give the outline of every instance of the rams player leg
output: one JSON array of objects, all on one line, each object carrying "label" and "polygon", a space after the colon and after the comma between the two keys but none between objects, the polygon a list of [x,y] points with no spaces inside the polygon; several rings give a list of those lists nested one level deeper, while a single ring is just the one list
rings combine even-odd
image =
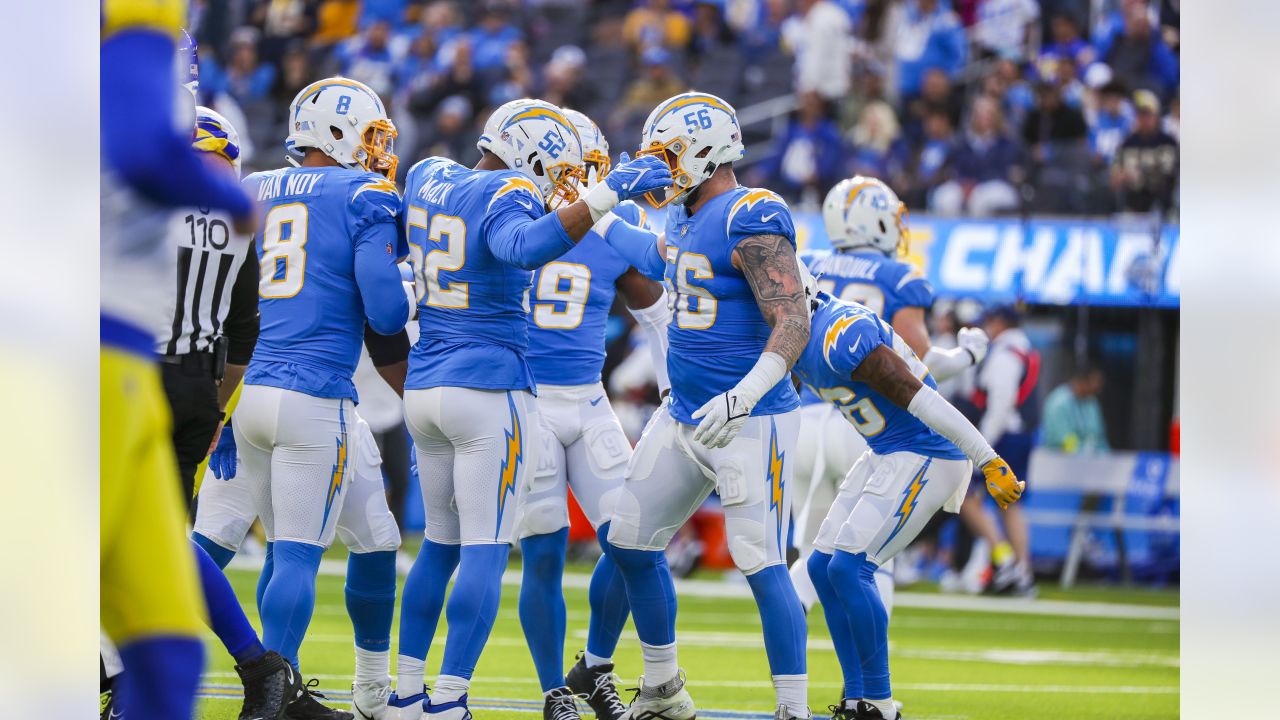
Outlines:
[{"label": "rams player leg", "polygon": [[871,447],[851,468],[818,534],[807,568],[819,595],[844,677],[844,693],[833,717],[844,720],[900,719],[894,704],[889,679],[887,629],[888,617],[874,576],[877,569],[908,545],[940,508],[956,513],[967,489],[972,462],[982,469],[989,492],[1003,508],[1019,498],[1024,487],[971,423],[936,392],[936,384],[925,365],[889,325],[864,306],[840,301],[821,291],[814,300],[810,340],[794,370],[796,377],[826,402],[832,403]]},{"label": "rams player leg", "polygon": [[[817,280],[819,288],[841,300],[860,303],[885,319],[923,361],[935,378],[942,381],[982,361],[988,341],[983,331],[972,327],[960,330],[957,349],[932,347],[924,316],[933,301],[933,289],[920,271],[903,258],[907,249],[906,209],[889,186],[875,178],[856,176],[837,183],[823,201],[823,220],[833,251],[806,251],[799,254]],[[818,444],[813,438],[822,438],[825,470],[821,483],[806,488],[806,497],[814,501],[803,503],[805,532],[798,535],[803,561],[808,553],[819,522],[829,506],[835,487],[866,446],[847,424],[833,417],[833,409],[805,387],[801,390],[802,416],[811,422],[802,426],[802,462],[809,469],[817,465]],[[808,609],[817,599],[803,563],[796,563],[790,571],[802,601]],[[893,585],[891,562],[881,566],[877,580],[883,592],[886,607],[891,612]],[[798,483],[810,481],[810,477],[798,477]]]},{"label": "rams player leg", "polygon": [[[569,526],[567,495],[569,487],[607,550],[608,521],[632,448],[606,396],[600,377],[605,358],[605,327],[616,293],[620,293],[648,338],[661,372],[658,384],[665,391],[666,298],[661,285],[639,274],[596,233],[589,233],[573,249],[534,272],[528,314],[529,347],[526,357],[538,387],[541,446],[528,490],[520,496],[517,530],[523,559],[519,615],[545,698],[544,718],[562,720],[577,718],[573,695],[584,695],[601,720],[614,720],[624,709],[612,680],[612,656],[628,615],[624,583],[608,553],[600,557],[590,586],[591,620],[586,649],[567,681],[563,670],[566,615],[562,585]],[[581,112],[564,110],[582,140],[586,189],[603,181],[610,169],[608,144],[597,126]],[[634,225],[645,226],[644,210],[627,200],[612,211]]]},{"label": "rams player leg", "polygon": [[228,210],[241,228],[251,225],[252,203],[231,176],[204,163],[190,147],[190,134],[173,121],[177,83],[173,74],[175,41],[184,19],[183,2],[138,3],[107,0],[102,5],[101,349],[101,489],[100,527],[101,625],[119,649],[126,671],[120,684],[117,710],[134,717],[189,717],[204,657],[199,635],[203,612],[189,546],[181,536],[183,506],[178,489],[177,465],[169,435],[169,416],[153,355],[157,334],[167,320],[164,291],[173,271],[173,256],[163,234],[170,207],[198,205]]},{"label": "rams player leg", "polygon": [[[397,691],[389,702],[402,718],[430,717],[453,720],[471,717],[466,702],[470,679],[495,619],[513,528],[517,493],[525,491],[535,468],[538,445],[534,379],[526,360],[528,333],[524,297],[530,286],[530,272],[571,250],[597,220],[623,200],[671,182],[665,165],[651,157],[623,165],[578,199],[583,147],[576,129],[557,107],[544,102],[521,100],[496,109],[478,143],[483,158],[471,169],[443,158],[427,158],[408,171],[403,211],[418,291],[420,338],[410,354],[405,396],[406,421],[415,444],[427,520],[424,543],[406,581],[402,602]],[[449,629],[440,675],[429,699],[424,688],[424,665],[445,600],[445,589],[456,568],[459,574],[446,611]]]},{"label": "rams player leg", "polygon": [[[291,103],[287,148],[296,167],[252,174],[244,182],[267,211],[259,229],[261,332],[244,380],[233,427],[242,472],[273,549],[272,573],[263,586],[260,604],[265,644],[294,663],[314,608],[316,574],[323,551],[331,544],[349,485],[351,458],[356,456],[353,376],[366,323],[377,333],[390,335],[403,331],[410,310],[396,263],[408,254],[396,224],[400,201],[393,181],[397,159],[391,147],[396,132],[376,94],[362,83],[333,77],[305,87]],[[289,717],[351,717],[323,707],[308,693],[290,706]]]},{"label": "rams player leg", "polygon": [[609,528],[610,553],[622,571],[645,662],[639,692],[624,718],[686,720],[696,714],[677,662],[675,627],[676,596],[663,553],[673,534],[715,489],[724,508],[729,549],[736,566],[746,575],[760,611],[779,718],[808,717],[805,654],[806,619],[784,565],[790,515],[792,456],[798,430],[798,399],[788,374],[809,336],[805,296],[795,256],[795,230],[785,201],[771,191],[738,186],[732,166],[744,153],[736,112],[720,98],[702,93],[684,93],[659,105],[645,122],[641,156],[661,157],[673,171],[674,187],[650,201],[669,207],[664,243],[631,239],[638,232],[616,221],[601,233],[612,246],[624,248],[636,267],[653,277],[663,273],[675,296],[675,315],[669,331],[668,370],[672,386],[670,400],[652,417],[637,446]]}]

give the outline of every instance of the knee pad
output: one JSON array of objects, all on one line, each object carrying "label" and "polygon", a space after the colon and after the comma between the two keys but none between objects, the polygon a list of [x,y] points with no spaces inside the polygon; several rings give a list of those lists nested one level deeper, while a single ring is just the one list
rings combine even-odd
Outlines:
[{"label": "knee pad", "polygon": [[529,498],[520,508],[519,525],[519,535],[521,539],[555,533],[569,526],[567,503],[565,497],[546,496]]},{"label": "knee pad", "polygon": [[764,568],[768,563],[768,558],[763,524],[757,521],[741,517],[735,517],[726,515],[726,531],[728,548],[735,564],[744,574],[750,575]]}]

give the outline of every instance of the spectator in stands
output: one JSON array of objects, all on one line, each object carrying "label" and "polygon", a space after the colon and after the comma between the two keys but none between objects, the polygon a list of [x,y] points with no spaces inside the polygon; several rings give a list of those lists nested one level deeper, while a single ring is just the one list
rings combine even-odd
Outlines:
[{"label": "spectator in stands", "polygon": [[1072,108],[1084,110],[1086,87],[1079,77],[1075,61],[1067,56],[1062,58],[1047,58],[1042,60],[1040,69],[1044,77],[1058,85],[1064,104]]},{"label": "spectator in stands", "polygon": [[456,95],[466,97],[473,107],[486,107],[486,86],[481,83],[472,66],[469,39],[461,34],[440,52],[444,70],[431,78],[428,85],[411,90],[409,98],[409,107],[419,121],[434,116],[438,106],[445,98]]},{"label": "spectator in stands", "polygon": [[816,92],[810,91],[800,95],[799,108],[789,123],[786,133],[776,144],[774,150],[758,171],[760,179],[749,184],[775,188],[790,198],[816,197],[841,179],[843,149],[838,127],[825,115],[825,102]]},{"label": "spectator in stands", "polygon": [[691,40],[689,48],[692,57],[699,58],[718,48],[732,45],[735,39],[733,34],[725,20],[723,10],[723,0],[699,0],[695,3]]},{"label": "spectator in stands", "polygon": [[831,0],[800,0],[797,6],[797,16],[784,30],[786,39],[795,56],[795,88],[797,93],[816,93],[823,101],[832,102],[842,99],[849,91],[852,54],[852,26],[847,13]]},{"label": "spectator in stands", "polygon": [[1112,80],[1098,90],[1097,109],[1089,116],[1089,145],[1095,156],[1104,162],[1110,164],[1122,142],[1129,136],[1135,120],[1133,108],[1128,101],[1124,86]]},{"label": "spectator in stands", "polygon": [[276,78],[271,91],[272,109],[277,122],[285,123],[288,113],[288,106],[301,90],[316,79],[310,63],[310,56],[303,41],[295,40],[285,52],[281,61],[280,71]]},{"label": "spectator in stands", "polygon": [[1078,109],[1067,106],[1063,101],[1061,90],[1056,82],[1041,80],[1037,86],[1038,105],[1027,114],[1022,130],[1023,142],[1030,148],[1032,159],[1039,164],[1052,159],[1057,151],[1067,149],[1077,143],[1083,143],[1087,135],[1087,129],[1082,112]]},{"label": "spectator in stands", "polygon": [[581,48],[571,45],[565,45],[555,50],[546,67],[544,80],[545,86],[539,97],[556,105],[588,113],[594,108],[599,95],[594,84],[582,81],[587,57]]},{"label": "spectator in stands", "polygon": [[244,26],[234,31],[231,36],[229,47],[229,61],[224,73],[214,85],[221,85],[217,89],[225,92],[235,99],[242,107],[266,98],[272,88],[276,74],[274,66],[260,62],[257,47],[260,32],[249,26]]},{"label": "spectator in stands", "polygon": [[1021,128],[1028,111],[1035,106],[1036,98],[1033,90],[1021,75],[1018,65],[1010,60],[999,60],[982,81],[982,92],[996,100],[1000,105],[1003,117],[1009,127]]},{"label": "spectator in stands", "polygon": [[1145,89],[1155,91],[1159,96],[1167,97],[1177,88],[1179,80],[1179,66],[1177,57],[1156,32],[1149,17],[1145,3],[1131,2],[1124,9],[1123,30],[1106,51],[1100,53],[1104,61],[1112,68],[1115,78],[1131,89]]},{"label": "spectator in stands", "polygon": [[264,61],[273,64],[281,61],[287,49],[294,47],[295,41],[306,38],[313,30],[315,23],[316,3],[304,0],[278,0],[274,1],[258,3],[250,13],[249,24],[261,27],[263,31],[263,36],[259,44],[259,51]]},{"label": "spectator in stands", "polygon": [[446,98],[440,103],[430,131],[425,133],[427,140],[414,157],[424,157],[437,156],[448,157],[469,167],[477,157],[478,153],[474,146],[476,133],[471,125],[471,120],[474,115],[470,101],[463,96],[457,95]]},{"label": "spectator in stands", "polygon": [[628,87],[614,119],[614,123],[625,127],[642,122],[659,103],[672,96],[685,91],[686,87],[683,81],[676,76],[671,66],[672,54],[664,48],[655,46],[645,50],[641,57],[642,72]]},{"label": "spectator in stands", "polygon": [[998,104],[989,97],[980,94],[972,105],[968,126],[951,159],[950,170],[952,177],[936,189],[931,198],[934,211],[944,215],[959,215],[964,211],[973,216],[984,217],[1016,209],[1019,204],[1018,186],[1025,176],[1021,148],[1005,134]]},{"label": "spectator in stands", "polygon": [[948,166],[955,148],[954,127],[948,114],[940,111],[935,111],[926,116],[924,123],[924,141],[914,158],[914,162],[896,182],[895,188],[905,203],[912,208],[923,208],[931,191],[945,180],[944,171]]},{"label": "spectator in stands", "polygon": [[312,37],[313,45],[321,49],[330,47],[354,35],[357,30],[360,8],[360,0],[321,0],[317,9],[315,31]]},{"label": "spectator in stands", "polygon": [[938,112],[946,113],[953,128],[960,124],[963,111],[963,100],[954,90],[951,80],[943,70],[936,68],[926,70],[920,95],[906,104],[905,131],[907,137],[918,143],[923,136],[923,121],[928,115]]},{"label": "spectator in stands", "polygon": [[726,10],[726,21],[738,39],[744,60],[749,64],[758,63],[761,58],[766,58],[775,54],[781,46],[783,24],[788,19],[789,9],[788,0],[763,0],[758,3],[728,3]]},{"label": "spectator in stands", "polygon": [[906,0],[903,17],[898,27],[895,45],[899,76],[898,80],[900,101],[908,101],[920,93],[926,72],[935,68],[943,71],[949,78],[955,78],[964,67],[967,60],[967,41],[957,15],[939,0]]},{"label": "spectator in stands", "polygon": [[1104,383],[1102,371],[1095,366],[1085,363],[1076,367],[1068,380],[1049,393],[1045,401],[1042,422],[1041,444],[1049,448],[1070,453],[1083,452],[1087,453],[1106,452],[1109,448],[1103,416],[1098,399]]},{"label": "spectator in stands", "polygon": [[337,52],[341,74],[363,83],[381,95],[389,95],[394,88],[394,70],[398,59],[393,54],[390,47],[392,27],[388,20],[376,19],[371,22],[363,32],[340,45]]},{"label": "spectator in stands", "polygon": [[534,89],[534,75],[529,63],[528,48],[522,41],[509,46],[503,73],[491,82],[487,98],[488,105],[497,106],[512,100],[532,96]]},{"label": "spectator in stands", "polygon": [[1136,114],[1133,132],[1124,140],[1116,154],[1111,171],[1112,188],[1119,194],[1119,205],[1123,211],[1134,212],[1169,211],[1172,207],[1174,190],[1178,179],[1179,161],[1179,150],[1177,142],[1161,129],[1160,103],[1155,94],[1149,91],[1139,91],[1133,95]]},{"label": "spectator in stands", "polygon": [[501,78],[508,64],[510,50],[513,45],[523,42],[521,31],[508,20],[517,14],[518,8],[506,0],[484,0],[477,26],[468,33],[471,47],[471,61],[474,69],[482,75],[493,74]]},{"label": "spectator in stands", "polygon": [[1096,53],[1093,47],[1082,38],[1079,26],[1071,16],[1066,14],[1057,14],[1050,20],[1050,33],[1051,41],[1042,47],[1040,55],[1041,59],[1050,58],[1070,58],[1080,67],[1087,67],[1096,59]]},{"label": "spectator in stands", "polygon": [[882,100],[871,100],[861,111],[858,122],[852,130],[852,149],[849,166],[849,173],[876,177],[891,183],[893,177],[901,172],[900,166],[905,152],[905,144],[900,138],[900,130],[896,116],[891,105]]},{"label": "spectator in stands", "polygon": [[463,30],[457,7],[454,3],[448,0],[439,0],[427,6],[422,13],[421,28],[420,32],[431,36],[437,48],[442,48],[448,42],[461,34]]},{"label": "spectator in stands", "polygon": [[973,29],[973,37],[977,46],[990,56],[1021,61],[1035,57],[1040,35],[1039,29],[1040,9],[1036,0],[980,0],[977,6],[977,22]]},{"label": "spectator in stands", "polygon": [[628,12],[624,20],[623,31],[624,40],[637,58],[649,47],[664,47],[670,50],[682,50],[687,47],[690,41],[692,29],[689,19],[679,11],[671,7],[671,0],[643,0]]},{"label": "spectator in stands", "polygon": [[434,34],[423,29],[413,39],[406,54],[396,64],[393,70],[393,76],[397,95],[406,97],[431,86],[440,73],[436,58],[438,49]]}]

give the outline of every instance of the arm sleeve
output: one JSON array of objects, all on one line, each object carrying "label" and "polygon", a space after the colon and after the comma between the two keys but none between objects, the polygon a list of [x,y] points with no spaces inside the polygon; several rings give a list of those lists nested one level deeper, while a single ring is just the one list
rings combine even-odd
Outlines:
[{"label": "arm sleeve", "polygon": [[922,360],[937,383],[941,382],[954,376],[973,365],[973,356],[966,349],[958,347],[947,349],[932,345]]},{"label": "arm sleeve", "polygon": [[649,307],[640,309],[627,308],[636,320],[646,338],[660,392],[665,393],[671,388],[667,366],[668,326],[670,318],[667,295],[664,291],[657,301]]},{"label": "arm sleeve", "polygon": [[172,206],[200,206],[223,210],[240,217],[251,210],[251,203],[234,174],[203,161],[191,146],[191,129],[184,133],[174,126],[172,115],[177,87],[172,71],[175,46],[168,35],[146,30],[128,30],[109,37],[101,45],[101,137],[103,158],[128,184],[153,201]]},{"label": "arm sleeve", "polygon": [[389,335],[376,332],[370,324],[366,323],[364,335],[364,341],[371,360],[376,369],[407,360],[410,348],[409,338],[406,330],[402,327],[399,332]]},{"label": "arm sleeve", "polygon": [[521,208],[511,209],[512,202],[499,202],[492,203],[484,221],[485,240],[495,256],[505,262],[527,270],[533,270],[558,257],[574,247],[575,243],[569,236],[557,214],[549,213],[535,219]]},{"label": "arm sleeve", "polygon": [[223,332],[228,341],[227,363],[237,365],[247,365],[252,355],[259,332],[260,322],[258,305],[259,257],[251,241],[245,259],[241,265],[231,290],[228,314],[223,325]]},{"label": "arm sleeve", "polygon": [[1008,427],[1009,420],[1016,412],[1016,406],[1019,366],[1017,358],[1007,351],[988,358],[983,372],[987,394],[987,408],[980,422],[980,429],[984,437],[995,443]]},{"label": "arm sleeve", "polygon": [[613,249],[636,270],[649,279],[660,282],[664,279],[666,267],[665,258],[659,253],[658,246],[659,236],[646,228],[636,227],[612,213],[607,213],[592,228]]},{"label": "arm sleeve", "polygon": [[390,335],[403,331],[409,316],[409,306],[395,258],[386,248],[394,248],[398,231],[390,215],[387,222],[370,224],[356,237],[354,267],[356,280],[360,291],[368,324],[377,334]]},{"label": "arm sleeve", "polygon": [[953,443],[979,468],[996,457],[996,453],[974,426],[955,408],[933,389],[926,385],[922,385],[909,403],[907,410],[927,426]]}]

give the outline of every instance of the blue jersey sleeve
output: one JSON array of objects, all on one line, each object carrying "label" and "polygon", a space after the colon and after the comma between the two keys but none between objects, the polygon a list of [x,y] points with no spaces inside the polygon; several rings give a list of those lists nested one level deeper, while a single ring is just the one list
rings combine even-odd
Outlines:
[{"label": "blue jersey sleeve", "polygon": [[545,204],[540,194],[531,181],[514,173],[504,174],[494,180],[495,188],[487,205],[482,227],[485,239],[494,256],[507,263],[523,269],[533,270],[558,257],[574,247],[575,243],[569,236],[558,216],[544,211]]},{"label": "blue jersey sleeve", "polygon": [[726,221],[730,253],[743,239],[763,235],[780,235],[786,238],[794,247],[796,243],[794,224],[788,207],[783,199],[774,192],[764,189],[751,189],[739,197],[730,207]]},{"label": "blue jersey sleeve", "polygon": [[896,282],[895,293],[903,307],[915,307],[928,308],[932,306],[934,294],[933,288],[921,271],[913,266],[903,264],[906,270]]},{"label": "blue jersey sleeve", "polygon": [[394,251],[398,235],[395,222],[377,222],[368,224],[354,237],[354,269],[356,281],[360,291],[368,324],[376,332],[383,335],[391,335],[403,330],[410,313],[409,302],[402,285],[401,274]]},{"label": "blue jersey sleeve", "polygon": [[660,282],[664,279],[666,267],[665,259],[658,249],[658,235],[646,227],[639,227],[621,218],[610,225],[603,238],[607,244],[629,264],[647,278]]},{"label": "blue jersey sleeve", "polygon": [[884,342],[874,315],[847,313],[835,318],[824,332],[822,338],[824,359],[832,370],[843,377],[849,378],[869,353]]},{"label": "blue jersey sleeve", "polygon": [[396,260],[405,258],[409,253],[407,240],[398,220],[401,209],[401,199],[394,182],[374,173],[370,173],[353,181],[351,185],[349,201],[348,228],[352,237],[358,237],[373,225],[390,224],[395,232],[395,238],[389,248]]}]

